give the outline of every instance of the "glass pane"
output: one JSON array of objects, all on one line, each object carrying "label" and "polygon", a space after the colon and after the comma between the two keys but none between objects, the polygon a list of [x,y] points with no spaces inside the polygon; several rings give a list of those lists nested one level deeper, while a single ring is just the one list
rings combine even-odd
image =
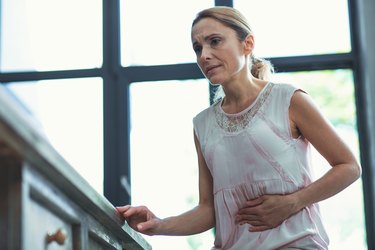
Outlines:
[{"label": "glass pane", "polygon": [[121,47],[122,53],[121,57],[122,65],[126,66],[133,65],[149,65],[170,64],[190,62],[195,62],[195,56],[192,49],[190,33],[191,29],[191,24],[197,12],[204,8],[210,7],[214,5],[214,0],[199,0],[181,1],[169,0],[151,1],[145,0],[131,1],[121,0]]},{"label": "glass pane", "polygon": [[[209,92],[207,80],[193,80],[185,82],[175,81],[144,83],[133,83],[130,87],[131,109],[131,162],[132,204],[137,205],[146,205],[155,212],[156,216],[165,217],[180,214],[197,205],[198,199],[198,168],[193,136],[193,117],[209,105]],[[213,244],[213,233],[209,231],[200,235],[188,237],[146,237],[154,249],[173,250],[187,250],[210,249]]]},{"label": "glass pane", "polygon": [[92,68],[99,67],[102,63],[102,0],[66,0],[62,1],[40,0],[1,0],[1,12],[0,71],[34,71],[59,70],[83,68]]},{"label": "glass pane", "polygon": [[79,174],[83,176],[94,189],[101,194],[103,194],[103,117],[102,80],[99,78],[86,78],[84,79],[53,80],[33,82],[17,83],[13,83],[6,85],[31,112],[38,122],[42,130],[56,150],[76,169]]},{"label": "glass pane", "polygon": [[351,50],[347,0],[282,0],[265,0],[261,1],[255,0],[234,0],[234,7],[239,9],[247,18],[255,34],[255,52],[258,56],[265,57],[272,57],[334,53],[350,52]]},{"label": "glass pane", "polygon": [[[321,109],[326,116],[332,123],[338,132],[355,153],[359,160],[359,148],[358,135],[356,121],[356,113],[353,78],[351,70],[328,70],[326,71],[290,73],[281,73],[275,75],[273,81],[291,83],[301,88],[309,93]],[[323,219],[330,238],[330,250],[352,249],[361,250],[367,249],[366,236],[364,217],[364,211],[362,181],[358,180],[353,184],[339,194],[320,203]],[[313,165],[316,178],[324,174],[330,167],[326,160],[318,154],[316,150],[313,150]]]}]

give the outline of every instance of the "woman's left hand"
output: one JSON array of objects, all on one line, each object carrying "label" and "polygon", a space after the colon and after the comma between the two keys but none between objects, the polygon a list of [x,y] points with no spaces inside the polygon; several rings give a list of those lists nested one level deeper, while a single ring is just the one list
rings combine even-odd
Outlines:
[{"label": "woman's left hand", "polygon": [[296,202],[292,196],[293,195],[265,195],[255,199],[247,201],[246,206],[240,209],[236,217],[236,222],[242,225],[246,223],[251,225],[249,231],[253,232],[257,232],[266,230],[277,227],[284,221],[299,210],[297,207]]}]

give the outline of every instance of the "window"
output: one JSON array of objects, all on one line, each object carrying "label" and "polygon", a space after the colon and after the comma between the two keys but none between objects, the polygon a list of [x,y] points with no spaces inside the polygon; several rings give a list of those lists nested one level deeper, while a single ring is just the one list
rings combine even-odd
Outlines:
[{"label": "window", "polygon": [[25,105],[35,117],[40,128],[54,148],[60,153],[81,176],[83,176],[98,193],[103,193],[103,121],[102,80],[99,78],[84,78],[80,79],[48,80],[34,82],[11,83],[7,85]]},{"label": "window", "polygon": [[151,1],[143,0],[131,1],[121,0],[121,38],[122,50],[121,61],[123,66],[138,65],[153,65],[182,63],[195,61],[195,56],[192,52],[190,33],[191,24],[194,17],[197,12],[202,9],[207,8],[213,5],[213,0],[207,0],[179,1],[169,0]]},{"label": "window", "polygon": [[61,70],[83,68],[92,68],[101,66],[102,62],[102,9],[100,0],[82,0],[78,1],[72,0],[60,1],[38,0],[3,0],[1,3],[1,42],[0,65],[1,71],[32,71]]},{"label": "window", "polygon": [[234,0],[234,7],[238,8],[247,18],[252,28],[255,35],[255,52],[258,56],[265,57],[277,57],[286,56],[309,55],[330,54],[337,53],[346,53],[351,51],[349,25],[347,0],[332,0],[328,1],[322,0],[265,0],[261,1],[253,0]]},{"label": "window", "polygon": [[59,1],[37,0],[2,0],[0,11],[1,34],[0,39],[0,68],[1,82],[6,82],[8,86],[33,114],[38,121],[41,128],[55,149],[67,160],[70,165],[90,183],[98,193],[103,194],[103,79],[98,77],[99,71],[85,69],[98,68],[102,65],[103,44],[102,39],[102,0],[76,0]]},{"label": "window", "polygon": [[[198,165],[193,136],[193,117],[209,105],[208,85],[206,80],[172,81],[132,83],[130,87],[131,107],[131,148],[132,204],[145,204],[160,217],[165,217],[182,213],[196,206],[198,197]],[[212,247],[213,237],[213,232],[207,232],[200,235],[185,237],[161,237],[147,237],[147,239],[155,249],[208,249]]]}]

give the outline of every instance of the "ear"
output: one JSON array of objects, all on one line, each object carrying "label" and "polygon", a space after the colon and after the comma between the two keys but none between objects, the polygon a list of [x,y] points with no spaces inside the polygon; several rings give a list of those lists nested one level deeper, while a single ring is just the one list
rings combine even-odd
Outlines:
[{"label": "ear", "polygon": [[249,34],[245,39],[243,42],[244,46],[244,51],[245,55],[250,55],[252,52],[254,48],[254,36],[251,34]]}]

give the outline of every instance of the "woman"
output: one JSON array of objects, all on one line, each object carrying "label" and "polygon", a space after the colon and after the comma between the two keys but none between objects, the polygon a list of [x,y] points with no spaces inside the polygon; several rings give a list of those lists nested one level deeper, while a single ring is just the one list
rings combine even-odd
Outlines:
[{"label": "woman", "polygon": [[[246,19],[236,10],[229,7],[215,7],[201,11],[193,22],[191,36],[199,67],[211,84],[220,85],[224,93],[224,97],[194,117],[194,135],[199,167],[199,204],[193,209],[180,215],[162,219],[155,216],[147,207],[141,206],[137,207],[127,206],[117,208],[133,229],[148,235],[188,235],[202,232],[216,226],[216,237],[213,249],[286,249],[290,248],[307,249],[328,249],[328,238],[322,223],[317,203],[338,193],[359,178],[361,169],[353,154],[324,117],[307,94],[301,90],[287,84],[275,84],[266,80],[272,72],[272,67],[269,62],[253,57],[254,37]],[[310,172],[309,151],[311,143],[332,167],[324,176],[313,182]]]}]

